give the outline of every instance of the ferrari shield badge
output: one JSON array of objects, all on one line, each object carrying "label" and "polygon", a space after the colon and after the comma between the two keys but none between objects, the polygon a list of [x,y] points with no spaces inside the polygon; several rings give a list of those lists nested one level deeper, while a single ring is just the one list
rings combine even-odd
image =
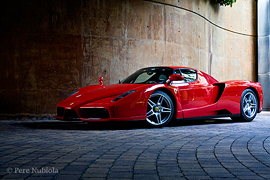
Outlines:
[{"label": "ferrari shield badge", "polygon": [[177,94],[177,90],[178,89],[174,88],[174,93]]}]

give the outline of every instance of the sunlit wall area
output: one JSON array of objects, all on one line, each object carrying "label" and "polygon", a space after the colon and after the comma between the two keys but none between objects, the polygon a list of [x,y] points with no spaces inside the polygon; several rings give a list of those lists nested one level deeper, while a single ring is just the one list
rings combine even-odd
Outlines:
[{"label": "sunlit wall area", "polygon": [[210,0],[144,0],[80,0],[56,0],[52,1],[40,0],[23,0],[17,1],[1,0],[0,5],[0,40],[0,67],[1,71],[0,82],[0,115],[42,115],[55,114],[57,103],[64,97],[75,90],[88,85],[98,84],[98,78],[103,75],[105,84],[116,83],[139,68],[150,66],[173,65],[194,67],[212,75],[220,81],[236,79],[257,80],[256,65],[256,41],[257,37],[256,30],[256,2],[252,0],[244,0],[238,1],[231,7],[222,7],[215,4]]},{"label": "sunlit wall area", "polygon": [[[197,1],[184,0],[180,1],[127,1],[115,3],[98,3],[95,7],[91,1],[82,6],[94,8],[83,12],[83,17],[87,18],[81,22],[91,21],[92,25],[86,24],[82,24],[82,37],[84,41],[92,43],[85,44],[85,49],[83,58],[85,76],[83,78],[83,85],[87,85],[92,83],[96,83],[99,76],[103,75],[105,78],[105,83],[114,83],[139,68],[147,66],[164,65],[171,65],[190,66],[205,71],[220,80],[243,79],[256,80],[256,16],[256,6],[255,1],[245,1],[237,3],[232,7],[221,7],[210,2],[212,1]],[[97,15],[103,19],[96,18],[93,14]],[[90,65],[89,62],[96,62]],[[115,72],[115,68],[120,69]]]}]

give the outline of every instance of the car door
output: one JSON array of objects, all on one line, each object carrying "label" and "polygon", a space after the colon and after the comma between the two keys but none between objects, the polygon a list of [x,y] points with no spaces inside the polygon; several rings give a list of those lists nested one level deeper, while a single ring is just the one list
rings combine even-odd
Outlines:
[{"label": "car door", "polygon": [[214,86],[211,84],[209,84],[207,80],[200,71],[197,71],[193,69],[180,69],[175,71],[176,74],[180,73],[185,79],[183,83],[175,84],[175,86],[177,86],[178,91],[180,95],[181,102],[183,114],[184,118],[189,117],[206,116],[211,115],[215,110],[215,106],[213,106],[212,99],[213,90]]}]

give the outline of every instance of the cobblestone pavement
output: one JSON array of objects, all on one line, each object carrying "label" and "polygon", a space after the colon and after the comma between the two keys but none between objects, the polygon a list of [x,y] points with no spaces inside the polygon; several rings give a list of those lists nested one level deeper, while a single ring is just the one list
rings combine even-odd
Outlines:
[{"label": "cobblestone pavement", "polygon": [[88,124],[75,122],[61,122],[54,120],[0,120],[1,143],[0,152],[0,179],[64,179],[129,179],[142,180],[147,179],[152,180],[191,179],[270,179],[270,112],[262,112],[251,123],[235,123],[226,118],[179,122],[173,126],[161,128],[149,128],[140,122]]}]

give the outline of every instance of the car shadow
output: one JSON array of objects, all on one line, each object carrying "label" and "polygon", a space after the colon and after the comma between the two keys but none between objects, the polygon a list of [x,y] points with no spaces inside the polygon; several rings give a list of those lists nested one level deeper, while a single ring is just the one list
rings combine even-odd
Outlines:
[{"label": "car shadow", "polygon": [[[56,120],[50,120],[52,121],[32,122],[24,122],[21,124],[25,127],[35,129],[46,129],[67,130],[122,130],[143,129],[152,129],[156,127],[150,127],[145,121],[115,122],[92,122],[88,123],[84,122],[60,121]],[[213,124],[224,124],[233,123],[233,121],[227,118],[221,118],[217,119],[209,119],[195,120],[177,121],[165,127],[169,128],[171,127],[192,126],[199,126]],[[21,123],[16,123],[17,126]]]}]

